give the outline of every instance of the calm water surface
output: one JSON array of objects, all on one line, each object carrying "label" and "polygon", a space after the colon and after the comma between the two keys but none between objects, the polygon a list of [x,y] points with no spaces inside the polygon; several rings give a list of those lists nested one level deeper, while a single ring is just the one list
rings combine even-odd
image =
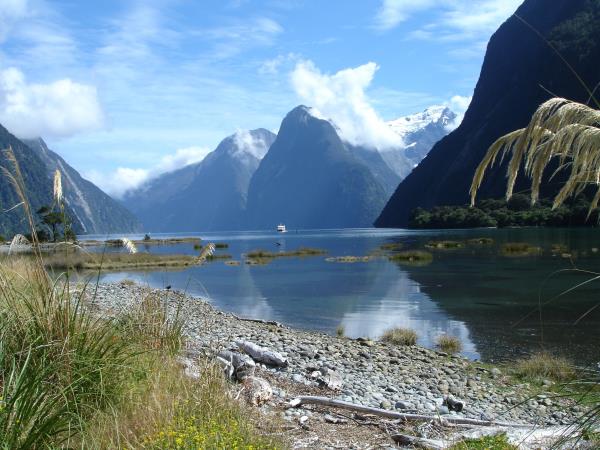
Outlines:
[{"label": "calm water surface", "polygon": [[[445,333],[460,337],[464,347],[463,354],[472,358],[495,361],[542,348],[564,354],[583,362],[600,361],[600,308],[593,309],[600,301],[598,281],[552,300],[560,293],[588,279],[590,274],[562,270],[575,267],[600,272],[600,231],[592,229],[532,229],[424,231],[358,229],[357,230],[291,231],[286,234],[271,232],[197,233],[206,242],[227,242],[230,248],[218,252],[231,254],[235,260],[243,261],[242,254],[257,249],[275,251],[311,247],[325,249],[329,255],[303,258],[280,258],[262,266],[226,266],[223,261],[215,261],[202,266],[179,271],[122,272],[102,275],[106,282],[128,278],[157,287],[172,286],[197,296],[208,297],[217,307],[246,317],[276,320],[292,326],[332,333],[341,324],[350,337],[367,336],[377,338],[389,327],[409,327],[417,331],[420,345],[432,347],[440,334]],[[326,262],[327,256],[366,255],[386,243],[401,242],[405,249],[422,249],[429,240],[446,239],[465,241],[477,237],[491,237],[495,244],[486,246],[466,244],[462,249],[432,251],[434,257],[431,263],[421,267],[393,263],[384,258],[349,264]],[[508,242],[526,242],[543,248],[542,254],[522,257],[509,257],[502,254],[501,245]],[[143,246],[138,250],[160,253],[197,253],[190,243],[171,246]],[[576,320],[590,310],[594,309],[576,325]],[[565,248],[553,252],[552,247],[558,245]]]}]

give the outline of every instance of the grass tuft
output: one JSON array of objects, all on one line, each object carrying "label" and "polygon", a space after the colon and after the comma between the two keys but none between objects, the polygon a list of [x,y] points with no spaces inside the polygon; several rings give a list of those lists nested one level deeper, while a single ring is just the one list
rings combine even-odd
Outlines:
[{"label": "grass tuft", "polygon": [[344,337],[345,335],[345,329],[344,325],[340,324],[336,329],[336,335],[339,337]]},{"label": "grass tuft", "polygon": [[452,446],[449,450],[517,450],[517,447],[509,443],[505,434],[500,434],[493,436],[487,436],[475,439],[467,439]]},{"label": "grass tuft", "polygon": [[416,332],[414,330],[406,328],[392,328],[384,332],[381,338],[382,341],[395,345],[402,346],[408,346],[415,345],[418,337]]},{"label": "grass tuft", "polygon": [[576,372],[574,367],[568,359],[550,354],[546,352],[541,352],[530,356],[517,362],[514,367],[514,372],[517,377],[530,380],[538,381],[542,381],[546,379],[558,382],[565,382],[574,380],[576,376]]},{"label": "grass tuft", "polygon": [[459,353],[462,349],[462,344],[459,338],[452,336],[444,334],[439,336],[436,342],[437,347],[442,351],[447,353],[454,354]]}]

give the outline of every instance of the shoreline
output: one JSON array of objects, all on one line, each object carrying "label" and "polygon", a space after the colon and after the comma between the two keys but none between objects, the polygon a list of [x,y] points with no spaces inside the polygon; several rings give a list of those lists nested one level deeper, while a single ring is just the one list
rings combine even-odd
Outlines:
[{"label": "shoreline", "polygon": [[[219,310],[206,301],[177,291],[149,288],[135,283],[100,283],[96,297],[90,300],[90,305],[104,315],[117,316],[148,295],[158,295],[168,306],[170,313],[174,314],[179,304],[181,314],[186,318],[184,333],[187,338],[187,355],[194,357],[202,356],[213,358],[220,351],[233,348],[235,341],[246,340],[281,353],[290,362],[286,368],[273,368],[258,364],[258,368],[273,380],[276,397],[289,400],[284,390],[323,391],[320,395],[365,406],[401,412],[437,415],[441,417],[453,417],[549,425],[563,425],[571,423],[584,410],[571,399],[558,397],[550,387],[533,386],[525,382],[515,383],[514,379],[497,367],[417,346],[396,346],[381,342],[332,336],[320,332],[297,329],[278,324],[245,319]],[[310,374],[323,369],[337,373],[343,384],[339,390],[322,389]],[[443,402],[447,394],[460,399],[466,404],[463,412],[449,411]],[[276,412],[283,419],[288,421],[296,419],[298,411],[288,410]],[[277,389],[280,384],[288,389]]]}]

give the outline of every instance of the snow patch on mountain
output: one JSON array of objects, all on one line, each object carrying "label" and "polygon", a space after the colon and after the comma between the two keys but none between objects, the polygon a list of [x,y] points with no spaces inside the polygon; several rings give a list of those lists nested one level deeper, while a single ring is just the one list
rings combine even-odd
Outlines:
[{"label": "snow patch on mountain", "polygon": [[428,108],[425,111],[403,117],[387,122],[388,126],[396,133],[403,138],[408,137],[414,133],[422,130],[432,124],[440,125],[446,127],[453,122],[456,116],[448,107],[441,105],[436,105]]}]

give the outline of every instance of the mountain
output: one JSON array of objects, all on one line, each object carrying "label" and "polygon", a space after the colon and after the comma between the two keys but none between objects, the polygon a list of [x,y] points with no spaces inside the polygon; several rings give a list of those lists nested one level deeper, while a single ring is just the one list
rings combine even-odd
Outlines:
[{"label": "mountain", "polygon": [[[375,223],[378,227],[402,227],[407,225],[412,210],[417,207],[429,208],[438,205],[465,204],[468,200],[468,192],[475,169],[492,143],[502,135],[527,125],[533,113],[541,103],[554,96],[559,96],[585,103],[589,100],[590,94],[570,69],[569,64],[592,90],[600,80],[600,26],[600,0],[526,0],[518,10],[516,15],[508,19],[492,37],[488,45],[480,76],[470,105],[460,126],[434,146],[425,159],[403,180]],[[506,163],[494,167],[488,173],[477,198],[502,198],[506,188]],[[517,180],[515,193],[524,188],[523,180]],[[547,189],[556,189],[555,185]]]},{"label": "mountain", "polygon": [[[13,151],[20,168],[21,175],[26,189],[26,195],[33,213],[43,205],[48,205],[52,204],[53,188],[52,182],[41,159],[35,152],[0,125],[0,167],[14,174],[14,167],[7,157],[5,151],[10,147]],[[23,207],[16,207],[21,201],[9,179],[5,173],[0,173],[0,207],[3,211],[0,215],[0,234],[6,238],[10,238],[16,233],[30,233],[30,228]]]},{"label": "mountain", "polygon": [[388,123],[389,127],[402,138],[406,145],[405,148],[382,150],[381,155],[386,162],[402,180],[422,161],[437,142],[447,135],[458,116],[446,106],[432,106],[422,112],[398,118]]},{"label": "mountain", "polygon": [[[248,191],[248,202],[247,206],[249,226],[256,229],[272,229],[281,221],[291,229],[307,228],[369,227],[387,199],[386,189],[364,161],[366,149],[351,148],[342,142],[333,125],[329,121],[317,118],[310,108],[299,106],[292,110],[283,120],[277,137],[252,177]],[[377,159],[377,153],[372,150],[370,156]]]},{"label": "mountain", "polygon": [[162,175],[143,186],[127,194],[123,200],[142,222],[146,230],[156,232],[230,230],[237,230],[245,228],[245,214],[248,185],[262,158],[275,139],[275,135],[266,129],[258,129],[247,132],[239,132],[224,139],[215,150],[205,157],[202,161]]},{"label": "mountain", "polygon": [[84,178],[60,156],[48,148],[46,144],[41,138],[22,141],[37,154],[44,164],[48,177],[52,177],[56,169],[60,170],[62,176],[63,192],[66,204],[70,206],[73,214],[81,224],[81,232],[98,234],[113,233],[128,233],[140,231],[141,225],[134,215],[123,206],[105,193],[92,183]]}]

